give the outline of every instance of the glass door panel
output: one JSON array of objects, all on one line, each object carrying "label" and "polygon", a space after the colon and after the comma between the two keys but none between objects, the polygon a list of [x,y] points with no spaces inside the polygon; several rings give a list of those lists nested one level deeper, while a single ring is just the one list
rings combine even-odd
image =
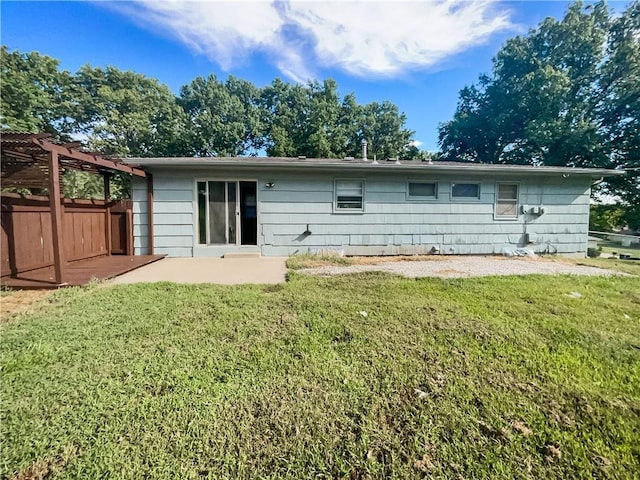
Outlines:
[{"label": "glass door panel", "polygon": [[237,244],[237,222],[236,220],[237,216],[236,212],[237,200],[237,182],[226,182],[227,190],[227,243],[230,244]]},{"label": "glass door panel", "polygon": [[209,244],[226,244],[226,226],[227,218],[226,197],[225,193],[226,189],[226,182],[208,181],[209,192]]}]

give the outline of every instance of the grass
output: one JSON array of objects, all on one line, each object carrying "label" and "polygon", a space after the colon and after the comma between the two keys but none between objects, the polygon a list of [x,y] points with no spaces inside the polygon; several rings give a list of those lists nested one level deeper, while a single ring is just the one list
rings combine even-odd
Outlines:
[{"label": "grass", "polygon": [[440,261],[448,256],[432,255],[398,255],[376,256],[351,256],[347,257],[336,255],[301,254],[288,257],[287,262],[287,267],[292,270],[297,270],[316,267],[329,266],[367,265],[403,261]]},{"label": "grass", "polygon": [[327,255],[305,254],[301,254],[297,255],[294,255],[287,258],[286,263],[287,268],[291,270],[298,270],[306,268],[311,268],[329,265],[338,265],[345,266],[354,264],[355,257],[346,257],[338,255]]},{"label": "grass", "polygon": [[568,259],[563,261],[571,261],[576,264],[620,271],[633,275],[640,276],[640,261],[634,260],[622,260],[615,258],[604,258],[599,257],[595,258],[575,259]]},{"label": "grass", "polygon": [[[324,255],[302,254],[289,257],[286,264],[290,270],[298,270],[326,266],[338,266],[359,265],[378,264],[387,262],[408,261],[439,261],[450,257],[437,255],[390,256],[352,257],[346,257],[335,255]],[[543,256],[538,259],[548,261],[570,263],[619,271],[633,275],[640,276],[640,262],[633,260],[621,260],[617,258],[575,258],[556,256]]]},{"label": "grass", "polygon": [[602,240],[598,242],[598,246],[601,248],[602,252],[613,254],[621,254],[619,253],[627,254],[633,256],[638,256],[640,253],[640,245],[636,244],[627,247],[623,247],[620,242],[606,241]]},{"label": "grass", "polygon": [[597,243],[597,247],[601,253],[611,255],[618,256],[623,253],[632,257],[636,257],[640,256],[640,244],[636,243],[629,245],[631,246],[623,247],[620,240],[614,241],[602,239],[599,239]]},{"label": "grass", "polygon": [[293,274],[286,285],[227,287],[223,286],[159,284],[64,289],[48,296],[30,312],[13,315],[1,325],[2,381],[0,477],[11,478],[349,478],[633,478],[640,469],[640,280],[631,277],[617,278],[566,276],[493,277],[449,280],[433,279],[412,280],[376,273],[327,278]]}]

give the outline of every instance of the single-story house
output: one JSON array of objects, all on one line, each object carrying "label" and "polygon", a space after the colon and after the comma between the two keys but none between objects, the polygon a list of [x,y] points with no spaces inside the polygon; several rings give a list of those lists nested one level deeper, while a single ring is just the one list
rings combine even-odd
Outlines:
[{"label": "single-story house", "polygon": [[136,254],[159,253],[183,257],[219,256],[242,252],[279,256],[310,252],[337,251],[347,255],[440,254],[499,254],[508,249],[528,247],[539,253],[585,254],[588,246],[589,201],[593,179],[624,173],[616,170],[442,162],[384,161],[377,162],[364,159],[333,159],[234,157],[230,158],[130,158],[127,162],[141,167],[149,174],[147,179],[133,179],[134,247]]}]

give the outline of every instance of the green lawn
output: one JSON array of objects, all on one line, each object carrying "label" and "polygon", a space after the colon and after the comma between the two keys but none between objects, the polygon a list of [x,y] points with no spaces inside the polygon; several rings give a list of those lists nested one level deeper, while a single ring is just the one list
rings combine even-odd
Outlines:
[{"label": "green lawn", "polygon": [[622,260],[615,258],[606,258],[598,257],[596,258],[572,259],[565,259],[562,261],[569,261],[576,264],[619,271],[640,277],[640,261],[632,260]]},{"label": "green lawn", "polygon": [[447,280],[434,279],[412,280],[377,273],[331,278],[310,277],[294,273],[285,285],[229,287],[163,284],[105,287],[98,285],[55,292],[29,313],[16,315],[2,322],[1,476],[11,478],[361,478],[634,478],[640,470],[640,279],[556,276],[499,277]]}]

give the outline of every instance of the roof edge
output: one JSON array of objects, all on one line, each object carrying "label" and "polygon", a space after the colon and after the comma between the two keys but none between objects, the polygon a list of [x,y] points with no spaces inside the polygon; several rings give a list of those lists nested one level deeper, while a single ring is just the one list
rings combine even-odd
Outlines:
[{"label": "roof edge", "polygon": [[559,174],[598,177],[625,175],[625,170],[596,168],[562,167],[496,164],[462,163],[458,165],[452,164],[440,165],[436,162],[431,163],[414,161],[392,162],[383,161],[379,162],[356,160],[318,159],[304,159],[269,157],[157,157],[153,158],[126,158],[120,159],[125,163],[142,167],[187,168],[218,167],[233,167],[284,170],[304,170],[315,171],[330,170],[334,171],[338,168],[344,171],[374,171],[453,173],[465,172],[470,173],[506,173],[548,175]]}]

